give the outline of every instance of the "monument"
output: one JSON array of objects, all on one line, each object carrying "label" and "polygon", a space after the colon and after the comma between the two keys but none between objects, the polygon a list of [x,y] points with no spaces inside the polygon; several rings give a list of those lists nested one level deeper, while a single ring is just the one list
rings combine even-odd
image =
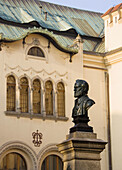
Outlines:
[{"label": "monument", "polygon": [[66,136],[66,140],[62,143],[58,145],[59,152],[63,154],[64,169],[62,170],[100,170],[101,168],[100,163],[101,157],[100,159],[100,154],[105,148],[106,142],[100,139],[97,139],[97,135],[93,132],[93,127],[89,126],[88,123],[90,121],[88,115],[88,110],[95,104],[94,100],[90,99],[88,96],[89,85],[88,84],[85,80],[81,80],[77,79],[75,83],[74,88],[74,97],[76,98],[74,107],[72,111],[72,115],[73,121],[75,125],[71,128],[70,129],[70,133]]},{"label": "monument", "polygon": [[74,86],[74,97],[78,99],[75,100],[75,105],[73,109],[72,114],[73,121],[75,124],[76,125],[72,128],[70,130],[71,133],[74,132],[78,131],[93,132],[93,128],[88,125],[89,120],[88,113],[89,108],[94,104],[96,103],[91,99],[89,98],[87,94],[89,89],[89,86],[87,82],[83,80],[76,80],[76,82]]}]

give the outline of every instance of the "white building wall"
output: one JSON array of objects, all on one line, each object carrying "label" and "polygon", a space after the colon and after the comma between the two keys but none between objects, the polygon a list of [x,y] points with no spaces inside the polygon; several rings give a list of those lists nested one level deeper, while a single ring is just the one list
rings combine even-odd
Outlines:
[{"label": "white building wall", "polygon": [[122,154],[122,147],[121,143],[122,139],[122,130],[121,132],[122,126],[122,106],[121,108],[122,102],[121,98],[122,92],[122,75],[121,77],[122,69],[122,62],[120,62],[115,64],[114,64],[110,66],[109,72],[110,80],[110,106],[111,124],[111,131],[112,149],[112,158],[113,170],[118,170],[122,169],[122,160],[121,162]]},{"label": "white building wall", "polygon": [[[105,16],[105,18],[103,18],[105,21],[105,51],[107,52],[121,47],[122,45],[122,30],[121,32],[122,28],[122,18],[120,18],[120,12],[119,14],[117,10],[116,12],[115,12],[110,15]],[[121,10],[122,12],[122,9]]]}]

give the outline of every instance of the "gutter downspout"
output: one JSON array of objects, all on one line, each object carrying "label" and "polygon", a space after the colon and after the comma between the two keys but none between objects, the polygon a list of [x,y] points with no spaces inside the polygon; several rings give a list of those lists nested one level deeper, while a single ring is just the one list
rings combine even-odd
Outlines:
[{"label": "gutter downspout", "polygon": [[109,73],[107,72],[105,72],[105,79],[106,83],[107,97],[107,129],[108,143],[108,152],[109,166],[109,170],[112,170],[112,156],[111,141],[111,129],[110,114],[110,100],[109,96],[110,98],[109,93]]}]

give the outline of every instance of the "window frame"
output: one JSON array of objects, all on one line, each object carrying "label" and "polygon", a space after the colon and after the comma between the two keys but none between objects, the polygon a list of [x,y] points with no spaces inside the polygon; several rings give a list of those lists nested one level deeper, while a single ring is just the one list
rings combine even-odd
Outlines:
[{"label": "window frame", "polygon": [[[65,86],[64,83],[62,81],[59,81],[57,84],[56,87],[57,88],[57,101],[56,102],[57,102],[57,115],[58,115],[58,117],[65,117],[65,101],[66,99],[65,99]],[[64,107],[63,109],[62,108],[61,109],[59,107],[60,104],[59,103],[61,103],[61,98],[62,98],[63,107]],[[63,87],[63,89],[60,90],[60,89],[58,89],[58,86],[59,84],[62,84]],[[59,92],[62,92],[63,93],[63,96],[60,95],[59,97]],[[63,112],[60,115],[59,110],[63,110]],[[58,90],[60,91],[58,92]],[[60,100],[60,102],[59,101]],[[59,110],[58,109],[59,109]]]},{"label": "window frame", "polygon": [[[19,97],[20,103],[20,112],[22,113],[29,113],[29,82],[27,77],[25,76],[24,76],[20,78],[20,93]],[[26,104],[23,105],[26,105],[27,103],[27,107],[24,108],[28,111],[25,111],[23,112],[21,106],[21,104],[25,102],[22,102],[22,99],[23,98],[20,98],[24,96],[23,92],[21,96],[21,94],[22,88],[22,86],[25,87],[26,86],[27,88],[26,87],[27,93],[27,97],[26,95],[27,99]],[[27,85],[23,85],[21,85],[21,80],[25,78],[27,81]],[[25,89],[26,88],[24,88],[24,89]]]},{"label": "window frame", "polygon": [[[7,111],[12,111],[15,112],[16,111],[16,79],[14,75],[8,75],[6,80],[6,109]],[[8,101],[8,89],[9,87],[11,88],[11,87],[14,87],[14,98],[12,94],[12,100],[14,101],[13,103],[15,103],[13,104],[14,105],[13,107],[15,108],[13,110],[10,110],[8,109],[8,103],[9,101]],[[13,77],[14,78],[14,83],[10,83],[10,82],[8,82],[8,79],[9,77]],[[10,84],[8,85],[8,84]],[[10,85],[10,86],[9,86]]]},{"label": "window frame", "polygon": [[[45,100],[44,98],[45,102],[45,108],[46,116],[53,116],[54,114],[53,115],[54,109],[54,89],[53,85],[54,87],[53,82],[52,80],[46,80],[45,83],[45,87],[44,85],[45,89]],[[51,82],[52,87],[51,92],[52,93],[51,97],[50,96],[50,94],[47,99],[49,98],[50,101],[50,98],[52,99],[51,106],[50,110],[51,108],[51,112],[49,114],[46,110],[46,104],[47,106],[50,102],[51,101],[47,102],[46,99],[46,95],[48,95],[48,94],[50,91],[49,89],[47,92],[46,87],[46,83],[49,83],[47,82]],[[46,93],[47,93],[47,94],[46,94]]]},{"label": "window frame", "polygon": [[[41,58],[45,58],[45,55],[43,51],[40,47],[36,46],[32,46],[28,51],[27,55]],[[28,53],[34,53],[36,51],[37,54],[38,52],[42,53],[42,57],[41,55],[31,54]],[[35,51],[32,51],[32,49],[34,49],[35,47]]]},{"label": "window frame", "polygon": [[[28,46],[25,51],[26,54],[25,59],[28,60],[28,59],[39,60],[46,61],[48,64],[48,52],[47,51],[43,46],[39,45],[33,45],[35,44],[32,45],[28,45]],[[36,47],[40,48],[43,52],[45,57],[40,57],[38,56],[28,55],[29,48],[30,50],[32,47]]]},{"label": "window frame", "polygon": [[[41,81],[40,82],[39,78],[35,78],[34,80],[33,78],[32,85],[33,83],[32,87],[33,91],[32,89],[32,102],[33,114],[41,114],[42,110],[42,94]],[[34,102],[35,104],[34,99],[34,90],[36,89],[33,89],[37,86],[34,85],[34,81],[35,81],[38,80],[40,87],[38,89],[40,92],[40,97],[39,101],[40,105],[39,103],[40,111],[41,112],[35,113],[34,110]],[[36,94],[35,93],[35,95],[36,95]]]}]

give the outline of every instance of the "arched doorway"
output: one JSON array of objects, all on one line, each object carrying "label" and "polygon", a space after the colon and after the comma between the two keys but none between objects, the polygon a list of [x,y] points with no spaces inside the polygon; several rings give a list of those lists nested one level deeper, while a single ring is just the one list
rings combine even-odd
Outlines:
[{"label": "arched doorway", "polygon": [[60,157],[56,155],[50,155],[48,156],[44,159],[44,160],[42,164],[41,170],[63,170],[63,163]]},{"label": "arched doorway", "polygon": [[0,170],[27,170],[27,168],[25,160],[22,155],[19,154],[15,152],[13,152],[8,154],[3,158],[3,159],[0,164]]}]

